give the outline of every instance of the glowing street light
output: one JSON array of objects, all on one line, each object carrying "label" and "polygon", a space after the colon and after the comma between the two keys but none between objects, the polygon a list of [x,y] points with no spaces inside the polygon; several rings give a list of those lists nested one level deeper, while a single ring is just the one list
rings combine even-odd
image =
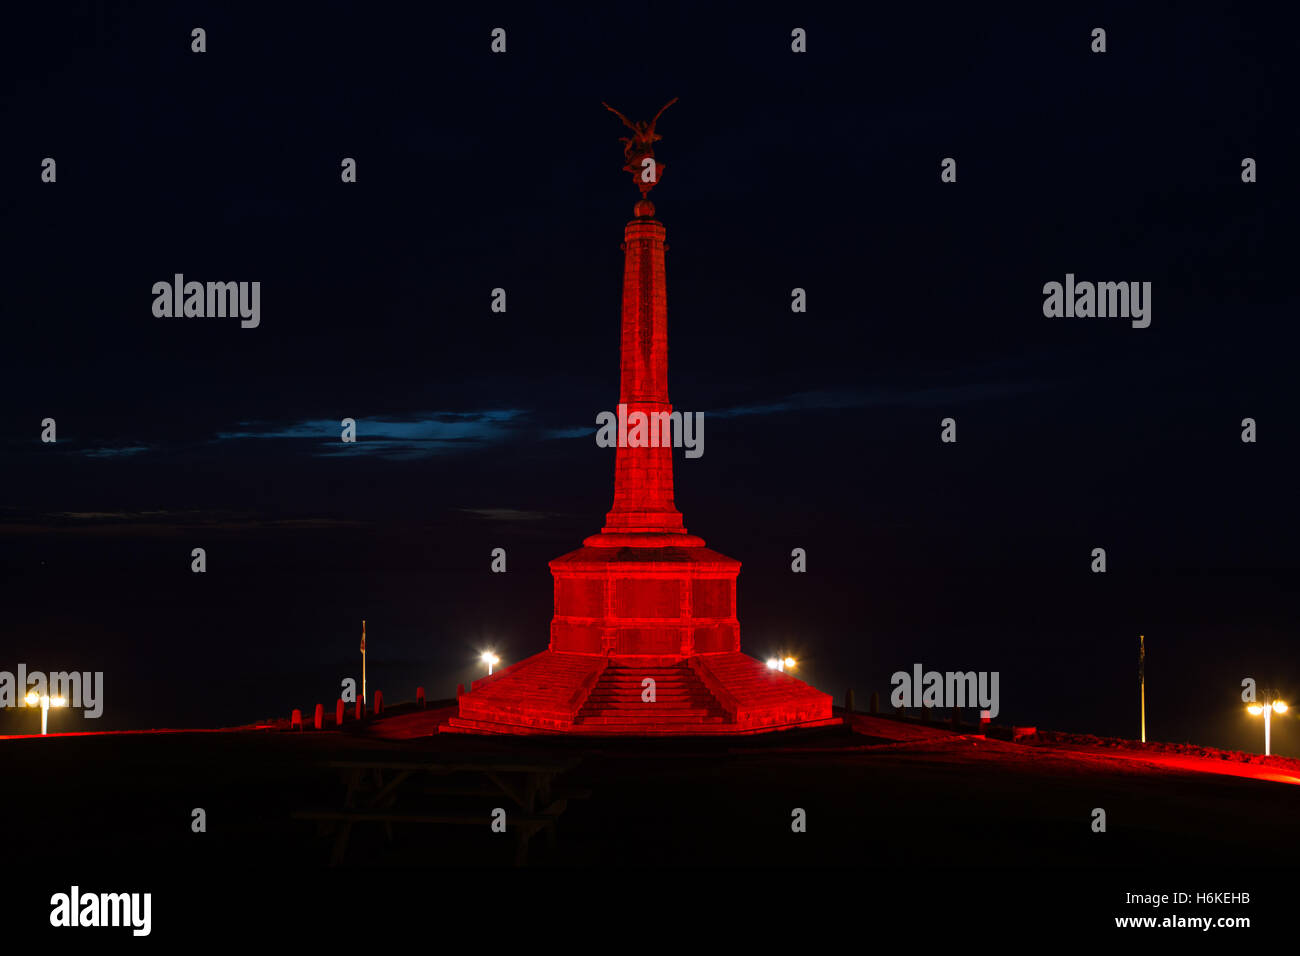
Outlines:
[{"label": "glowing street light", "polygon": [[493,672],[493,668],[495,664],[499,663],[499,657],[495,654],[489,651],[482,653],[481,660],[488,665],[488,675],[491,676]]},{"label": "glowing street light", "polygon": [[42,712],[41,729],[41,735],[47,735],[48,713],[51,706],[62,707],[67,705],[67,700],[62,697],[51,697],[46,694],[39,695],[34,692],[29,692],[24,699],[27,706],[35,706],[39,703]]},{"label": "glowing street light", "polygon": [[1256,716],[1263,714],[1264,718],[1265,742],[1265,755],[1270,755],[1271,719],[1271,713],[1275,711],[1280,714],[1285,713],[1289,707],[1281,700],[1276,700],[1271,703],[1262,705],[1257,703],[1249,705],[1247,709],[1251,715]]},{"label": "glowing street light", "polygon": [[769,659],[766,663],[767,668],[783,672],[788,669],[793,670],[796,666],[796,661],[791,657],[785,657],[783,658],[775,658]]}]

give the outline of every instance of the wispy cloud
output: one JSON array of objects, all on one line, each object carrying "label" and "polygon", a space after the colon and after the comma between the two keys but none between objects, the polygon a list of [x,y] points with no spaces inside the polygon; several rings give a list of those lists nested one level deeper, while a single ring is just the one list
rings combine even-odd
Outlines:
[{"label": "wispy cloud", "polygon": [[551,439],[591,438],[595,434],[597,426],[594,423],[594,415],[593,418],[593,424],[589,427],[579,427],[551,429],[543,433],[544,438]]},{"label": "wispy cloud", "polygon": [[85,449],[81,450],[81,454],[94,458],[114,458],[130,456],[150,450],[150,446],[142,445],[133,445],[135,446],[103,447]]},{"label": "wispy cloud", "polygon": [[[768,401],[738,405],[706,412],[706,417],[728,418],[875,407],[943,407],[978,401],[994,400],[1042,390],[1050,386],[1046,383],[1032,382],[993,382],[920,388],[882,386],[868,389],[830,389],[801,392]],[[591,426],[549,430],[545,438],[591,438],[597,430],[594,422]]]},{"label": "wispy cloud", "polygon": [[273,519],[246,512],[185,510],[67,511],[22,515],[10,511],[0,514],[0,535],[43,534],[53,533],[107,535],[173,536],[199,529],[228,532],[268,529],[298,530],[356,528],[369,526],[367,521],[326,517],[310,517]]},{"label": "wispy cloud", "polygon": [[426,458],[461,450],[505,442],[517,435],[527,422],[527,413],[517,408],[464,413],[428,412],[397,419],[356,418],[356,441],[346,443],[341,440],[342,428],[341,419],[314,419],[288,424],[240,422],[238,430],[219,432],[216,440],[272,439],[315,442],[312,454],[319,456],[370,455],[397,460]]},{"label": "wispy cloud", "polygon": [[460,511],[494,521],[532,521],[552,517],[551,513],[545,512],[506,508],[461,508]]},{"label": "wispy cloud", "polygon": [[796,411],[809,411],[875,407],[935,407],[998,399],[1040,390],[1047,386],[1034,382],[998,382],[924,388],[879,387],[870,389],[808,391],[794,394],[772,402],[735,406],[712,413],[719,417],[778,414]]}]

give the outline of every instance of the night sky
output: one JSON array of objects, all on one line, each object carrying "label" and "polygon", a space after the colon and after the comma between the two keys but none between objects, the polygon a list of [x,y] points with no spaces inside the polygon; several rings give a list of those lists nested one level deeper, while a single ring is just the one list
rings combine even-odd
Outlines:
[{"label": "night sky", "polygon": [[[1080,5],[1032,13],[749,4],[711,13],[691,4],[621,4],[549,14],[535,5],[16,5],[0,38],[5,337],[0,378],[0,668],[104,670],[105,717],[55,716],[55,729],[228,725],[334,702],[342,677],[359,677],[359,622],[368,620],[370,684],[390,699],[450,697],[490,646],[509,663],[547,647],[552,559],[600,528],[611,501],[614,453],[594,444],[595,414],[616,404],[622,229],[638,196],[622,167],[621,126],[600,101],[647,120],[669,98],[656,155],[670,167],[652,197],[667,229],[671,397],[679,410],[705,413],[704,457],[675,455],[677,502],[691,531],[743,564],[738,590],[743,651],[795,654],[805,678],[836,697],[887,690],[896,669],[1000,671],[1002,721],[1136,737],[1138,633],[1147,635],[1148,738],[1262,751],[1262,726],[1239,703],[1241,678],[1300,697],[1296,376],[1294,29],[1254,9]],[[261,320],[154,317],[151,286],[178,273],[197,281],[261,281]],[[1152,282],[1151,327],[1113,318],[1045,318],[1043,283],[1079,280]],[[1273,752],[1300,755],[1295,712],[1274,722]],[[338,441],[343,417],[358,420],[358,443]],[[940,419],[957,419],[957,444],[940,443]],[[1106,548],[1108,573],[1090,573],[1092,548]],[[792,28],[807,29],[808,53],[790,52]],[[957,159],[958,182],[940,183],[942,158]],[[489,572],[494,547],[507,549],[508,573]],[[342,158],[356,158],[358,183],[340,182]],[[792,288],[807,289],[808,313],[791,313]],[[1242,158],[1258,160],[1258,183],[1241,182]],[[207,549],[207,573],[189,571],[193,547]],[[808,573],[790,572],[794,547],[807,549]],[[207,53],[190,52],[192,28],[207,30]],[[57,420],[57,444],[40,442],[43,418]],[[1242,418],[1258,421],[1258,442],[1241,442]],[[1107,53],[1089,52],[1096,26],[1107,29]],[[57,160],[57,183],[40,182],[43,158]],[[489,52],[496,26],[507,30],[507,53]],[[508,312],[489,310],[495,287],[507,290]]]}]

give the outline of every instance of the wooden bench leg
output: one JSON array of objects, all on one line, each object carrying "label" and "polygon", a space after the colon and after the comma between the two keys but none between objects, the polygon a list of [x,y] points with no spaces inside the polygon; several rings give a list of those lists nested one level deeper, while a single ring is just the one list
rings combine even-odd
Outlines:
[{"label": "wooden bench leg", "polygon": [[330,866],[339,866],[343,863],[345,856],[352,826],[352,822],[342,822],[332,850]]}]

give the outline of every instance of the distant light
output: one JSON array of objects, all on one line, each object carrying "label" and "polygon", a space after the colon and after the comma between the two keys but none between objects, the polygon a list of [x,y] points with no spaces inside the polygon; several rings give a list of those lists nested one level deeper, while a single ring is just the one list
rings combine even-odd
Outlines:
[{"label": "distant light", "polygon": [[499,663],[499,657],[492,652],[488,651],[481,654],[481,660],[488,665],[488,671],[489,677],[493,672],[493,668],[495,664]]},{"label": "distant light", "polygon": [[780,668],[782,662],[775,658],[767,660],[766,665],[768,669],[776,670]]},{"label": "distant light", "polygon": [[786,657],[784,660],[784,668],[791,669],[795,668],[797,662],[791,657]]},{"label": "distant light", "polygon": [[51,697],[47,695],[41,695],[31,692],[24,699],[27,704],[34,706],[39,702],[41,709],[41,734],[46,736],[48,725],[48,713],[51,706],[62,707],[68,705],[65,697]]},{"label": "distant light", "polygon": [[1262,714],[1264,718],[1264,730],[1265,740],[1264,755],[1271,755],[1271,716],[1272,712],[1285,713],[1288,709],[1286,703],[1280,700],[1276,700],[1268,704],[1261,705],[1257,703],[1251,704],[1247,708],[1249,713],[1256,716]]}]

